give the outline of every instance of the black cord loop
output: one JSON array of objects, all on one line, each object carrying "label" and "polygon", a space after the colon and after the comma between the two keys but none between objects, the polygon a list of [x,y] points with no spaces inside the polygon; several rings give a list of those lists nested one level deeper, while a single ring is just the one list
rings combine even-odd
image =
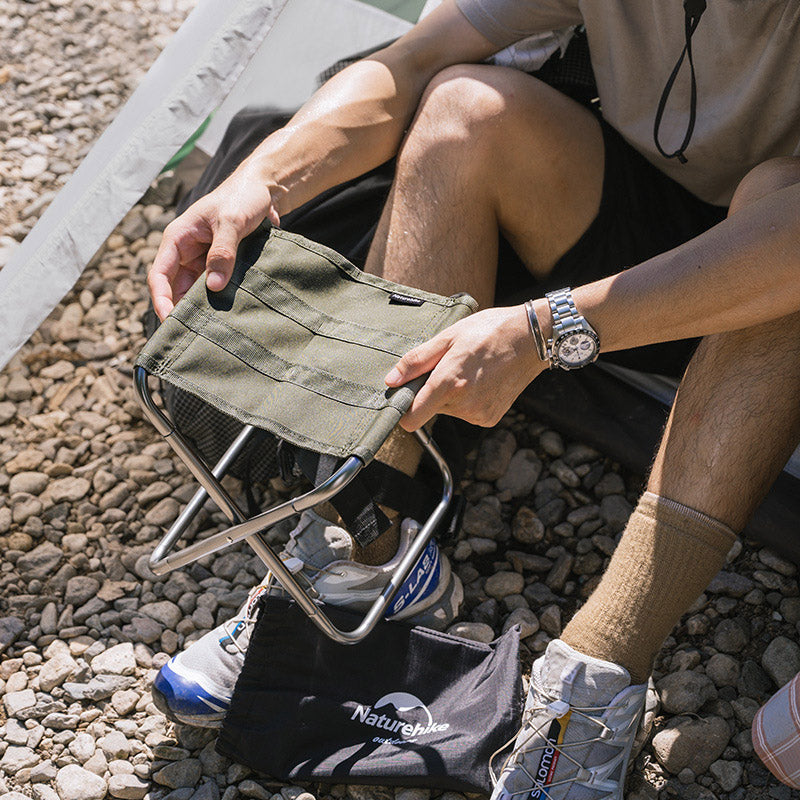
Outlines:
[{"label": "black cord loop", "polygon": [[[684,153],[691,139],[696,119],[697,92],[695,71],[692,52],[691,39],[707,6],[706,0],[684,0],[685,22],[685,44],[682,52],[666,84],[660,99],[655,119],[654,130],[654,140],[659,153],[667,159],[676,158],[682,164],[688,163]],[[659,139],[659,131],[668,99],[685,57],[687,57],[690,66],[691,84],[691,95],[689,120],[685,136],[680,146],[672,153],[666,152],[661,145]]]}]

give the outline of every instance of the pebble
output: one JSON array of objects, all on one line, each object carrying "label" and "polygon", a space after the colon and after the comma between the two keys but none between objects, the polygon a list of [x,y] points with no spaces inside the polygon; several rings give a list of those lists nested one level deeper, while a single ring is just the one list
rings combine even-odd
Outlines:
[{"label": "pebble", "polygon": [[800,645],[784,636],[778,636],[770,642],[764,651],[761,662],[764,670],[777,687],[781,687],[790,681],[794,676],[800,672]]},{"label": "pebble", "polygon": [[10,717],[14,717],[24,710],[31,708],[36,705],[36,696],[32,689],[23,689],[25,690],[10,692],[4,694],[3,700],[7,715]]},{"label": "pebble", "polygon": [[612,530],[617,531],[623,530],[634,508],[623,495],[614,494],[603,497],[600,504],[600,517]]},{"label": "pebble", "polygon": [[24,746],[15,746],[11,745],[6,748],[5,752],[0,760],[0,770],[4,771],[7,775],[14,775],[19,771],[33,766],[39,762],[39,757],[34,750]]},{"label": "pebble", "polygon": [[539,620],[531,609],[525,607],[516,609],[509,614],[503,626],[502,631],[504,633],[512,627],[516,625],[520,626],[520,638],[524,639],[535,634],[539,630],[540,626]]},{"label": "pebble", "polygon": [[107,790],[106,781],[101,777],[88,770],[76,765],[67,765],[60,769],[55,778],[55,788],[61,800],[101,800],[105,797]]},{"label": "pebble", "polygon": [[697,774],[702,774],[721,756],[730,739],[730,730],[726,721],[720,717],[713,716],[704,718],[686,717],[676,717],[669,721],[666,726],[655,735],[652,741],[653,750],[659,761],[669,773],[676,775],[687,767]]},{"label": "pebble", "polygon": [[186,760],[177,761],[170,763],[153,773],[153,780],[162,785],[175,789],[185,787],[194,787],[200,779],[202,772],[202,766],[200,761],[196,759],[184,759]]},{"label": "pebble", "polygon": [[70,656],[68,652],[62,652],[51,658],[43,664],[39,674],[39,686],[41,691],[49,692],[56,687],[61,685],[65,680],[75,674],[79,668],[77,662]]},{"label": "pebble", "polygon": [[696,712],[708,701],[716,697],[717,693],[711,678],[704,674],[692,671],[672,672],[657,683],[657,687],[664,710],[671,714],[677,715]]},{"label": "pebble", "polygon": [[564,454],[565,449],[563,440],[560,434],[554,431],[544,431],[539,438],[539,444],[547,455],[558,458]]},{"label": "pebble", "polygon": [[516,440],[512,432],[506,429],[496,429],[488,433],[481,443],[474,469],[475,479],[485,481],[496,481],[506,474],[516,449]]},{"label": "pebble", "polygon": [[721,594],[736,598],[742,598],[754,588],[754,582],[744,575],[723,570],[714,577],[706,590],[712,594]]},{"label": "pebble", "polygon": [[136,662],[132,643],[121,643],[95,656],[91,663],[92,670],[96,675],[107,674],[125,676],[133,675],[136,669]]},{"label": "pebble", "polygon": [[149,781],[144,780],[134,775],[118,774],[113,776],[109,779],[108,786],[108,793],[113,797],[123,800],[143,800],[150,787]]},{"label": "pebble", "polygon": [[32,155],[24,160],[20,172],[20,177],[24,180],[32,180],[37,178],[45,172],[48,165],[48,161],[46,157],[41,155]]},{"label": "pebble", "polygon": [[72,503],[79,501],[87,495],[91,488],[91,484],[87,479],[78,477],[65,477],[53,481],[48,489],[48,494],[53,503],[69,502]]},{"label": "pebble", "polygon": [[750,639],[750,633],[748,624],[740,619],[724,619],[717,626],[714,633],[714,647],[721,652],[731,654],[741,652],[748,643]]},{"label": "pebble", "polygon": [[515,540],[523,544],[534,544],[539,542],[544,538],[545,532],[545,526],[533,510],[525,506],[521,506],[514,518],[512,528],[512,535]]},{"label": "pebble", "polygon": [[535,451],[528,449],[520,449],[512,456],[505,474],[495,482],[499,492],[507,492],[511,498],[520,498],[529,495],[533,490],[542,472],[542,463],[536,455]]},{"label": "pebble", "polygon": [[525,583],[523,576],[517,572],[497,572],[487,578],[484,588],[485,592],[490,596],[499,599],[512,595],[521,593],[524,587]]},{"label": "pebble", "polygon": [[77,575],[69,579],[67,582],[65,591],[64,602],[69,605],[80,606],[96,595],[101,586],[100,581],[95,578],[81,575]]},{"label": "pebble", "polygon": [[741,782],[744,770],[742,764],[737,761],[732,761],[718,760],[710,765],[709,771],[720,786],[721,789],[726,792],[732,792]]},{"label": "pebble", "polygon": [[21,492],[35,495],[39,495],[45,488],[49,481],[48,476],[42,473],[36,472],[19,472],[12,476],[10,480],[8,490],[10,494],[15,494]]},{"label": "pebble", "polygon": [[452,635],[479,642],[486,643],[492,642],[495,636],[492,627],[484,623],[476,622],[458,622],[449,627],[447,632]]},{"label": "pebble", "polygon": [[717,687],[730,686],[736,686],[740,675],[740,666],[738,661],[730,656],[722,653],[717,653],[710,658],[706,665],[706,674],[714,683]]}]

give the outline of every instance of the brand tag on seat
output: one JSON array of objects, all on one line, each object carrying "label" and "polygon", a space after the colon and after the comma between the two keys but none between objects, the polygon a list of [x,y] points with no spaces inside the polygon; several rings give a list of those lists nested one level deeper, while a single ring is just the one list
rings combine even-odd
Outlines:
[{"label": "brand tag on seat", "polygon": [[393,304],[411,306],[419,306],[423,305],[424,301],[423,299],[402,294],[396,292],[392,292],[389,297],[389,303]]}]

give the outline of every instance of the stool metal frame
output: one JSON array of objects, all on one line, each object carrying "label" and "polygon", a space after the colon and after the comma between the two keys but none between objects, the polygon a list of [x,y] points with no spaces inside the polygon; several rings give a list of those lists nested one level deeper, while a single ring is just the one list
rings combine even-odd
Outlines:
[{"label": "stool metal frame", "polygon": [[[330,499],[351,482],[366,465],[361,458],[351,454],[335,473],[318,487],[249,518],[221,484],[221,480],[256,430],[253,425],[246,425],[214,467],[210,469],[176,429],[172,421],[153,399],[146,369],[138,365],[134,369],[135,392],[146,416],[187,467],[201,486],[155,548],[149,566],[156,575],[163,575],[241,541],[246,541],[287,592],[320,630],[340,644],[354,644],[364,639],[384,615],[388,607],[422,555],[431,537],[444,518],[453,496],[453,480],[451,472],[438,446],[424,430],[417,430],[416,437],[439,468],[442,479],[442,495],[380,595],[373,603],[358,626],[350,631],[341,630],[332,623],[321,607],[287,568],[276,552],[269,546],[262,535],[265,530],[297,513],[310,509]],[[209,496],[231,522],[231,527],[174,552],[175,547]]]}]

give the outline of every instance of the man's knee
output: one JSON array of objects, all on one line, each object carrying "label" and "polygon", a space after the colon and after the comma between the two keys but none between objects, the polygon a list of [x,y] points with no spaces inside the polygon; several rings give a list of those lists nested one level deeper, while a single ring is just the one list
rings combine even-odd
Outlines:
[{"label": "man's knee", "polygon": [[800,182],[800,157],[783,157],[769,160],[761,163],[748,172],[739,184],[731,201],[729,213],[732,213],[768,195],[793,184]]},{"label": "man's knee", "polygon": [[434,150],[439,155],[448,148],[454,152],[469,153],[470,160],[474,160],[477,152],[492,148],[513,122],[516,111],[512,99],[515,81],[511,70],[484,65],[465,64],[449,67],[437,74],[429,83],[420,101],[417,113],[409,130],[404,148],[418,154]]}]

